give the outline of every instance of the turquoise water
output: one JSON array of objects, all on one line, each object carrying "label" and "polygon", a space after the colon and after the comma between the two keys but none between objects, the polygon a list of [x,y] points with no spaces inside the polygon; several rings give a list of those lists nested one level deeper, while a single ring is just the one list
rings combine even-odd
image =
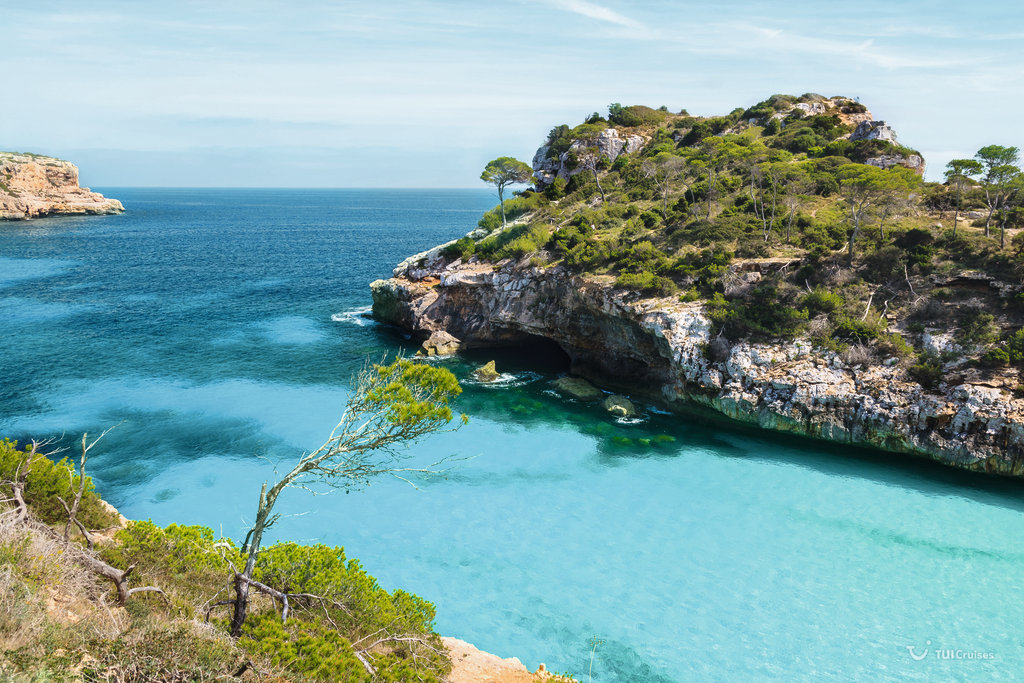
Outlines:
[{"label": "turquoise water", "polygon": [[[765,436],[698,418],[667,417],[648,405],[635,425],[618,422],[596,407],[559,397],[549,383],[564,367],[557,354],[494,352],[444,363],[465,380],[474,364],[495,357],[507,377],[498,387],[467,384],[459,406],[472,420],[459,432],[437,436],[411,449],[412,463],[427,464],[449,454],[458,458],[447,477],[406,483],[384,480],[352,495],[292,493],[282,500],[278,537],[341,544],[386,586],[407,588],[438,604],[437,628],[495,653],[563,671],[598,681],[783,680],[1015,680],[1024,664],[1020,626],[1024,621],[1024,507],[1019,483],[985,478],[901,458]],[[335,422],[352,374],[365,359],[410,346],[402,334],[366,319],[369,280],[383,276],[403,257],[466,232],[494,199],[485,191],[291,191],[107,189],[129,208],[124,216],[53,219],[0,225],[0,433],[20,438],[67,434],[65,440],[118,423],[90,463],[101,492],[129,517],[207,525],[237,538],[254,508],[259,484],[302,449],[318,446]]]}]

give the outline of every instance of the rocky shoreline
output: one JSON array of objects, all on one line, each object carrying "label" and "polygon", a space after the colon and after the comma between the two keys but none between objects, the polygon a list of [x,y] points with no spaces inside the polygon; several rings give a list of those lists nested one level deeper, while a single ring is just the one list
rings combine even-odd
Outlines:
[{"label": "rocky shoreline", "polygon": [[735,420],[771,430],[925,457],[953,467],[1015,477],[1024,476],[1024,400],[1015,398],[1005,386],[997,386],[963,373],[934,393],[914,382],[894,359],[881,364],[850,365],[836,352],[816,350],[806,338],[778,344],[722,343],[712,339],[711,325],[701,302],[683,303],[674,298],[646,299],[613,287],[611,277],[575,275],[559,266],[535,267],[528,260],[491,263],[446,258],[439,247],[403,261],[389,278],[371,283],[374,316],[424,337],[440,330],[452,335],[461,348],[513,345],[541,338],[556,343],[570,357],[572,374],[655,401],[680,412],[701,405]]},{"label": "rocky shoreline", "polygon": [[0,152],[0,220],[21,220],[54,215],[95,214],[115,214],[124,212],[124,208],[120,201],[108,198],[79,186],[79,169],[69,162],[50,157],[28,154]]}]

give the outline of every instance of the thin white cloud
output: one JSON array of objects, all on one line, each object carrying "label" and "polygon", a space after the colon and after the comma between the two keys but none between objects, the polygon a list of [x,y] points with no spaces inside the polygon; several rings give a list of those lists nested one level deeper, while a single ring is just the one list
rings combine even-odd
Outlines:
[{"label": "thin white cloud", "polygon": [[869,65],[887,69],[915,68],[919,69],[961,67],[980,63],[980,58],[969,56],[932,55],[926,52],[919,52],[910,54],[895,52],[879,46],[871,39],[856,42],[801,35],[795,33],[746,24],[735,24],[736,31],[746,34],[744,42],[749,46],[753,44],[760,48],[792,54],[826,55],[845,58]]},{"label": "thin white cloud", "polygon": [[644,28],[641,23],[606,7],[582,0],[553,0],[553,5],[560,9],[593,19],[632,29],[640,29]]}]

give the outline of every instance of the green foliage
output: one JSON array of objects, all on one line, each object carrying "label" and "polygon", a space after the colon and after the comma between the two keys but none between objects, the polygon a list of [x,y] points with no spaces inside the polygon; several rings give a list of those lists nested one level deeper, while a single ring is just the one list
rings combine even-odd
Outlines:
[{"label": "green foliage", "polygon": [[[545,195],[531,193],[526,196],[510,198],[504,201],[505,212],[507,219],[511,221],[530,212],[540,208],[546,200]],[[501,206],[499,205],[487,211],[478,222],[478,226],[490,232],[502,227],[501,212]]]},{"label": "green foliage", "polygon": [[552,182],[552,183],[545,188],[544,193],[547,198],[552,201],[560,199],[564,197],[566,193],[567,181],[561,177],[556,177]]},{"label": "green foliage", "polygon": [[371,678],[357,658],[351,642],[336,631],[315,622],[293,621],[285,626],[276,614],[266,613],[251,616],[246,623],[240,645],[250,653],[261,655],[276,667],[312,680],[370,681]]},{"label": "green foliage", "polygon": [[960,327],[956,336],[957,342],[964,345],[985,344],[996,341],[999,331],[995,323],[995,317],[990,313],[973,306],[965,306],[958,310],[958,322]]},{"label": "green foliage", "polygon": [[878,338],[877,342],[878,347],[883,353],[900,358],[905,358],[914,354],[914,347],[910,344],[898,333],[883,333]]},{"label": "green foliage", "polygon": [[722,290],[721,283],[721,278],[727,271],[734,254],[718,244],[718,246],[697,252],[689,252],[680,257],[672,267],[674,273],[692,280],[697,291],[706,296],[710,296]]},{"label": "green foliage", "polygon": [[411,426],[430,423],[447,423],[453,416],[448,402],[462,393],[456,377],[447,369],[400,358],[389,364],[373,364],[364,401],[369,408],[382,410],[388,422],[397,425]]},{"label": "green foliage", "polygon": [[635,105],[624,107],[614,102],[609,108],[609,121],[615,125],[627,127],[634,127],[648,125],[655,125],[663,121],[667,116],[667,112],[640,105]]},{"label": "green foliage", "polygon": [[669,296],[679,289],[671,279],[657,275],[648,271],[642,272],[630,272],[619,275],[615,282],[615,286],[648,294],[662,296]]},{"label": "green foliage", "polygon": [[870,318],[863,320],[843,314],[836,316],[833,337],[848,341],[855,341],[861,343],[865,343],[879,338],[884,331],[884,325],[880,320]]},{"label": "green foliage", "polygon": [[616,265],[620,270],[630,273],[663,273],[670,267],[670,262],[666,254],[656,247],[649,241],[645,240],[624,250],[616,259]]},{"label": "green foliage", "polygon": [[233,543],[228,539],[216,539],[213,530],[207,527],[171,524],[164,529],[148,521],[132,521],[115,535],[119,544],[107,549],[106,554],[108,561],[123,568],[135,563],[141,576],[149,576],[156,573],[186,576],[192,573],[211,571],[223,573],[229,571],[231,565],[240,566],[241,557]]},{"label": "green foliage", "polygon": [[476,241],[469,237],[464,237],[445,247],[441,250],[443,255],[450,258],[460,258],[465,261],[474,254],[476,247]]},{"label": "green foliage", "polygon": [[[67,520],[67,514],[60,502],[61,497],[70,507],[81,482],[73,462],[66,457],[56,462],[45,456],[35,458],[28,472],[24,493],[26,503],[39,518],[50,524],[62,523]],[[77,518],[88,528],[96,529],[110,527],[115,521],[115,516],[102,506],[99,498],[95,493],[91,478],[86,476],[85,488]],[[19,451],[17,441],[2,439],[0,443],[0,480],[9,480],[14,478],[16,471],[23,472],[31,447],[27,446]]]},{"label": "green foliage", "polygon": [[916,380],[923,388],[934,391],[938,389],[944,374],[941,359],[933,354],[922,353],[917,356],[917,362],[908,368],[908,372],[912,378]]},{"label": "green foliage", "polygon": [[[433,631],[434,607],[429,602],[400,590],[388,593],[354,560],[346,560],[343,548],[320,545],[306,546],[293,543],[280,543],[262,550],[254,579],[285,592],[317,595],[324,600],[295,595],[290,601],[298,617],[283,625],[275,613],[255,614],[246,622],[242,644],[249,651],[263,654],[288,671],[318,680],[371,680],[354,654],[353,642],[363,647],[387,634],[415,637],[435,648],[440,644]],[[448,671],[448,663],[434,651],[407,641],[393,641],[373,650],[370,657],[379,675],[376,680],[394,681],[417,680],[439,681]],[[416,659],[410,656],[415,649]]]},{"label": "green foliage", "polygon": [[842,308],[844,302],[842,296],[833,292],[824,289],[817,286],[814,290],[803,297],[802,304],[808,311],[809,315],[813,316],[823,313],[831,313]]},{"label": "green foliage", "polygon": [[985,353],[982,359],[985,364],[994,365],[1012,365],[1020,367],[1024,367],[1024,327],[1015,331],[1003,340],[1001,344]]},{"label": "green foliage", "polygon": [[906,252],[908,265],[922,267],[929,265],[935,253],[935,239],[930,230],[914,228],[894,237],[894,243]]},{"label": "green foliage", "polygon": [[550,160],[557,161],[562,154],[568,151],[573,141],[569,127],[563,124],[552,128],[548,135],[546,142],[548,149],[547,156]]},{"label": "green foliage", "polygon": [[480,177],[483,181],[496,186],[500,192],[509,184],[522,184],[530,182],[532,177],[532,167],[512,157],[499,157],[487,163],[485,168]]},{"label": "green foliage", "polygon": [[781,295],[775,284],[769,281],[760,284],[752,290],[748,296],[741,298],[728,299],[719,293],[715,294],[708,304],[708,314],[713,323],[730,338],[749,337],[756,340],[791,339],[805,329],[808,318],[807,309],[797,309]]},{"label": "green foliage", "polygon": [[476,245],[476,251],[481,257],[493,260],[500,260],[506,258],[520,258],[525,255],[539,250],[549,241],[549,235],[547,229],[540,225],[519,224],[509,228],[484,240]]}]

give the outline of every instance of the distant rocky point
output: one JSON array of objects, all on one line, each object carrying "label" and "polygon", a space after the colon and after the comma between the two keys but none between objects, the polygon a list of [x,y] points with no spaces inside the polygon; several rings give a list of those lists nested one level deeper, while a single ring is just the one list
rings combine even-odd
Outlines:
[{"label": "distant rocky point", "polygon": [[0,152],[0,220],[20,220],[53,215],[84,214],[114,214],[123,212],[124,208],[120,201],[106,198],[100,194],[79,186],[79,172],[77,167],[69,162],[55,158],[26,153]]}]

